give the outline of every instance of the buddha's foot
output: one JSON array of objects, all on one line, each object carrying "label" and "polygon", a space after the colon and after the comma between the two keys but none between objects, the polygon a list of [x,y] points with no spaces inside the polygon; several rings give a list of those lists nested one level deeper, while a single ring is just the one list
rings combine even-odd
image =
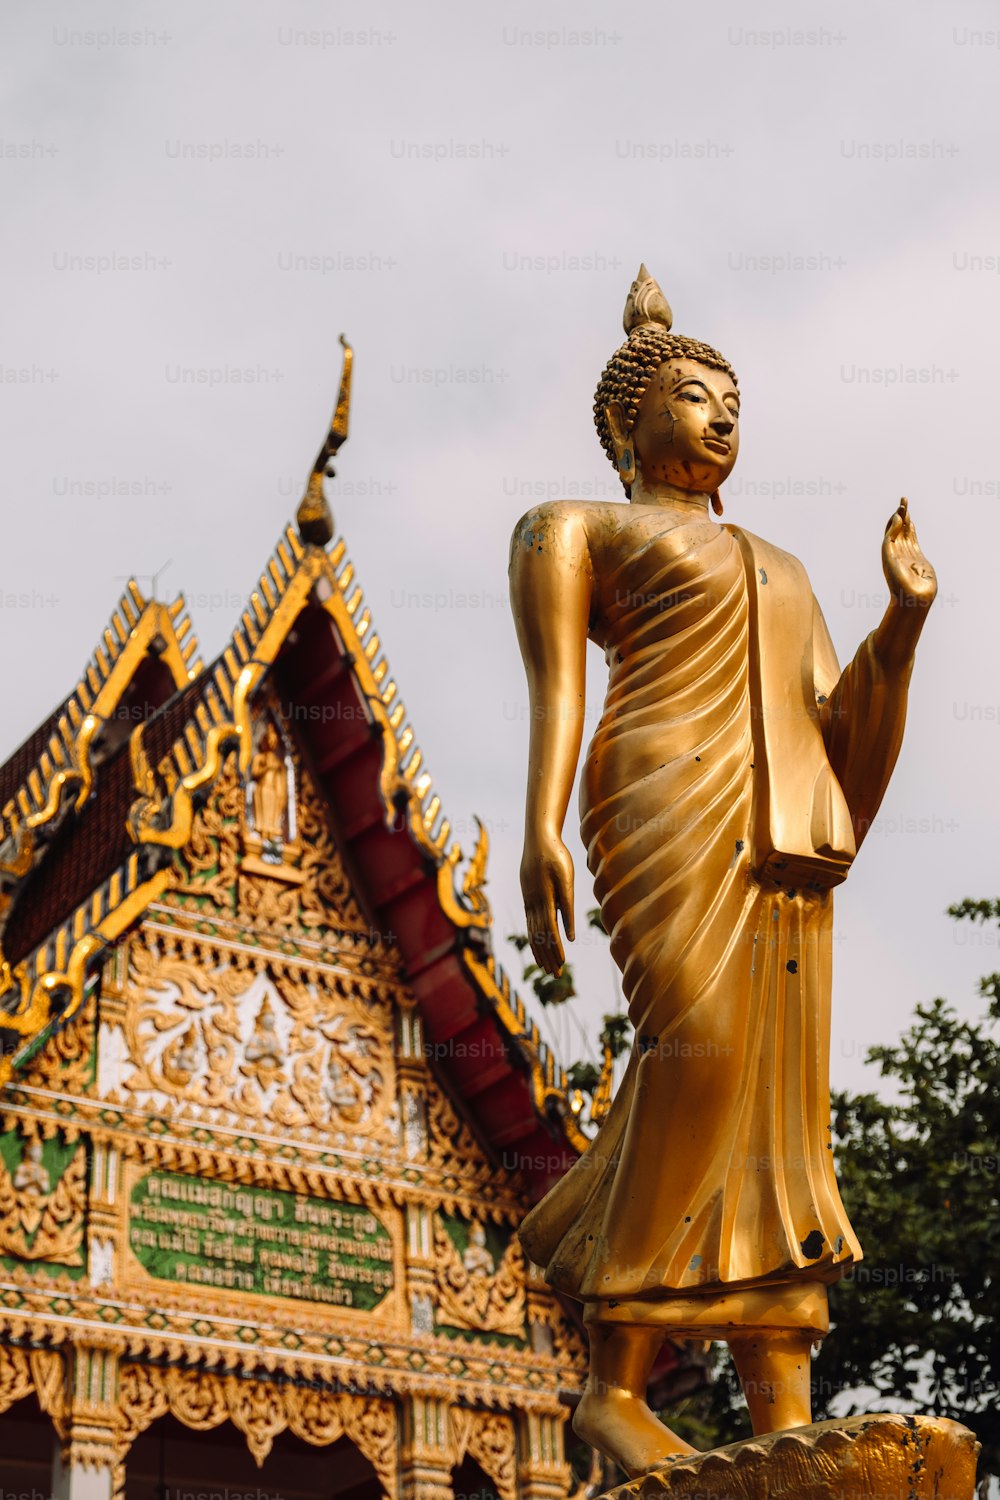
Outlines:
[{"label": "buddha's foot", "polygon": [[643,1400],[623,1388],[615,1387],[600,1395],[585,1391],[573,1417],[573,1430],[578,1437],[616,1462],[630,1478],[641,1476],[655,1465],[671,1457],[689,1456],[698,1452],[662,1423]]}]

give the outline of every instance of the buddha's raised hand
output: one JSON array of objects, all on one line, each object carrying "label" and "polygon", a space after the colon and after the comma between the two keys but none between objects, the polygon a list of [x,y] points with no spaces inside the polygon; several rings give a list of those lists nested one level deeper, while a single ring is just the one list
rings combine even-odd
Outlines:
[{"label": "buddha's raised hand", "polygon": [[908,502],[904,497],[887,524],[882,547],[882,560],[885,577],[891,594],[896,602],[904,606],[929,607],[937,594],[937,581],[934,569],[921,550],[914,525],[908,511]]}]

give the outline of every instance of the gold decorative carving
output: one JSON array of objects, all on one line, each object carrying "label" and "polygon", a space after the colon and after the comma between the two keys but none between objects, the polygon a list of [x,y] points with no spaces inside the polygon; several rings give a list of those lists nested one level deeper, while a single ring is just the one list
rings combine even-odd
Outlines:
[{"label": "gold decorative carving", "polygon": [[516,1442],[514,1425],[510,1417],[500,1414],[452,1406],[449,1411],[449,1435],[456,1465],[467,1455],[474,1459],[496,1486],[501,1500],[517,1500],[516,1459]]},{"label": "gold decorative carving", "polygon": [[207,898],[217,906],[232,907],[239,857],[238,831],[241,817],[243,792],[235,753],[226,758],[207,803],[194,814],[189,842],[175,858],[185,875],[171,900],[181,904],[185,895]]},{"label": "gold decorative carving", "polygon": [[357,904],[344,866],[329,829],[325,807],[304,767],[296,767],[299,792],[297,811],[298,836],[304,846],[300,866],[306,878],[301,891],[299,920],[304,928],[315,929],[329,926],[344,927],[372,936],[370,924]]},{"label": "gold decorative carving", "polygon": [[66,1375],[66,1365],[63,1355],[59,1351],[48,1349],[36,1349],[31,1351],[29,1361],[36,1395],[41,1411],[51,1417],[57,1433],[63,1435],[69,1408],[69,1396]]},{"label": "gold decorative carving", "polygon": [[551,1332],[551,1357],[559,1363],[578,1369],[586,1367],[587,1358],[587,1345],[577,1327],[569,1321],[546,1288],[543,1295],[530,1297],[527,1315],[530,1323],[540,1324]]},{"label": "gold decorative carving", "polygon": [[129,1095],[149,1095],[186,1102],[197,1108],[238,1116],[259,1126],[266,1122],[284,1128],[337,1129],[366,1137],[388,1134],[388,1119],[395,1095],[391,1002],[374,995],[362,1000],[356,984],[328,976],[325,985],[223,963],[210,965],[204,956],[187,958],[160,953],[155,936],[145,931],[130,946],[130,977],[135,990],[122,1020],[130,1069],[122,1078]]},{"label": "gold decorative carving", "polygon": [[[485,1261],[476,1255],[471,1261],[460,1256],[440,1221],[434,1220],[435,1275],[438,1301],[437,1321],[451,1327],[523,1336],[525,1312],[525,1270],[523,1256],[516,1236],[512,1237],[496,1274],[490,1274]],[[477,1252],[486,1247],[475,1245]]]},{"label": "gold decorative carving", "polygon": [[18,844],[18,856],[5,871],[19,877],[26,873],[24,854],[30,869],[35,843],[29,832],[51,823],[62,810],[72,788],[76,810],[82,806],[93,785],[92,744],[117,707],[154,641],[158,657],[169,669],[178,689],[201,669],[201,662],[191,662],[197,651],[197,640],[191,629],[182,595],[169,606],[145,599],[134,579],[130,580],[84,674],[64,704],[55,727],[36,764],[2,809],[1,837],[13,836]]},{"label": "gold decorative carving", "polygon": [[[0,960],[0,996],[7,1007],[2,1028],[10,1035],[8,1047],[0,1057],[0,1087],[4,1086],[21,1061],[24,1052],[54,1021],[57,1000],[60,1024],[67,1025],[77,1014],[83,1002],[86,980],[98,955],[132,925],[151,902],[157,900],[174,880],[173,871],[163,868],[147,879],[141,879],[139,858],[134,854],[59,927],[48,943],[39,948],[33,963],[19,964],[13,972],[5,961]],[[51,945],[56,949],[58,968],[43,968]],[[10,997],[13,989],[20,993],[17,1002]],[[20,1045],[13,1045],[13,1037],[20,1038]],[[83,928],[83,937],[74,936]]]},{"label": "gold decorative carving", "polygon": [[208,968],[192,960],[174,958],[162,965],[151,943],[139,940],[130,945],[129,960],[133,993],[123,1018],[128,1054],[135,1071],[125,1080],[125,1087],[133,1093],[150,1092],[190,1099],[206,1107],[220,1107],[229,1104],[240,1032],[233,998],[248,986],[248,975],[232,967]]},{"label": "gold decorative carving", "polygon": [[92,992],[71,1021],[52,1035],[19,1074],[17,1080],[18,1086],[51,1090],[66,1094],[82,1094],[88,1087],[95,1037],[96,996]]},{"label": "gold decorative carving", "polygon": [[22,1161],[11,1176],[0,1160],[0,1254],[20,1259],[78,1266],[84,1264],[83,1241],[86,1206],[86,1147],[81,1143],[54,1188],[42,1161],[41,1140],[28,1139]]},{"label": "gold decorative carving", "polygon": [[272,930],[291,929],[300,925],[300,891],[297,886],[280,883],[272,877],[259,874],[248,860],[240,872],[238,882],[240,912],[252,926]]},{"label": "gold decorative carving", "polygon": [[[207,898],[219,911],[236,917],[248,926],[269,931],[347,930],[371,936],[369,925],[358,906],[340,856],[328,826],[324,805],[307,771],[292,754],[298,788],[294,871],[278,865],[270,873],[260,859],[244,857],[244,847],[261,845],[247,825],[244,787],[235,753],[227,757],[208,801],[194,815],[190,839],[176,858],[183,877],[170,902],[190,910],[194,898]],[[272,719],[276,713],[265,696],[263,709],[272,721],[266,728],[277,738]],[[288,884],[283,876],[295,876],[295,883]]]},{"label": "gold decorative carving", "polygon": [[11,1405],[29,1395],[36,1388],[28,1356],[23,1350],[10,1348],[0,1345],[0,1412],[6,1412]]},{"label": "gold decorative carving", "polygon": [[[566,1416],[559,1392],[582,1386],[587,1360],[578,1347],[571,1361],[544,1356],[513,1345],[501,1353],[507,1379],[497,1383],[497,1347],[457,1337],[421,1337],[419,1369],[413,1369],[408,1357],[414,1344],[406,1334],[350,1332],[342,1325],[336,1329],[337,1360],[330,1371],[331,1314],[324,1308],[322,1323],[296,1319],[302,1342],[297,1350],[287,1349],[281,1341],[288,1328],[287,1307],[246,1321],[256,1337],[237,1350],[232,1347],[233,1298],[222,1295],[198,1299],[198,1307],[163,1306],[152,1324],[128,1329],[123,1336],[128,1361],[163,1361],[189,1368],[193,1360],[217,1373],[256,1379],[272,1378],[271,1370],[280,1371],[281,1379],[319,1386],[335,1378],[345,1386],[356,1381],[371,1396],[386,1400],[434,1396],[447,1404],[471,1404],[495,1410]],[[58,1348],[68,1346],[71,1335],[92,1341],[119,1337],[101,1318],[109,1304],[84,1294],[66,1278],[52,1281],[54,1295],[74,1299],[72,1328],[61,1310],[50,1316],[54,1296],[42,1296],[33,1268],[21,1265],[6,1275],[23,1305],[16,1311],[0,1306],[0,1339],[42,1338]],[[56,1407],[60,1399],[61,1375],[52,1386]]]},{"label": "gold decorative carving", "polygon": [[326,1446],[346,1435],[371,1463],[387,1495],[395,1495],[397,1470],[395,1411],[388,1400],[211,1372],[126,1363],[121,1366],[119,1391],[122,1416],[121,1448],[126,1452],[139,1434],[168,1412],[193,1430],[209,1430],[229,1419],[243,1434],[256,1463],[262,1466],[278,1434],[286,1429],[314,1446]]},{"label": "gold decorative carving", "polygon": [[487,830],[477,816],[475,820],[478,829],[476,845],[462,878],[460,899],[455,888],[455,874],[463,856],[459,844],[452,845],[445,859],[439,866],[437,880],[439,900],[445,913],[456,926],[485,928],[492,925],[492,913],[485,891],[489,844]]},{"label": "gold decorative carving", "polygon": [[65,1363],[61,1354],[50,1349],[35,1349],[28,1351],[0,1344],[0,1414],[34,1391],[41,1411],[51,1418],[59,1436],[65,1435],[68,1409],[68,1397]]},{"label": "gold decorative carving", "polygon": [[495,1177],[495,1169],[486,1159],[470,1128],[460,1116],[448,1097],[436,1082],[429,1077],[426,1088],[428,1154],[430,1164],[444,1173],[455,1176],[462,1180],[484,1185]]},{"label": "gold decorative carving", "polygon": [[475,820],[478,830],[477,843],[468,868],[465,873],[462,887],[463,893],[476,913],[488,912],[488,903],[484,893],[489,847],[488,830],[476,816]]}]

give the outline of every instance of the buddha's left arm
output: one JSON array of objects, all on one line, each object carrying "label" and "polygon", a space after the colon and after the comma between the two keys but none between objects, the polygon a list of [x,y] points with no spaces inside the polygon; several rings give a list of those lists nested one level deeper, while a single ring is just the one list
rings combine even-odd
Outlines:
[{"label": "buddha's left arm", "polygon": [[859,848],[877,813],[895,765],[903,737],[910,670],[887,672],[875,649],[876,631],[866,638],[847,667],[840,673],[830,636],[818,604],[814,603],[814,653],[816,691],[820,720],[830,764],[844,792],[852,820],[856,844]]},{"label": "buddha's left arm", "polygon": [[908,690],[917,642],[936,591],[935,573],[921,552],[904,500],[889,522],[882,548],[883,565],[889,589],[889,603],[881,623],[861,644],[852,662],[840,673],[834,648],[818,604],[814,601],[814,661],[817,702],[829,760],[847,799],[858,848],[872,825],[896,763],[904,731]]}]

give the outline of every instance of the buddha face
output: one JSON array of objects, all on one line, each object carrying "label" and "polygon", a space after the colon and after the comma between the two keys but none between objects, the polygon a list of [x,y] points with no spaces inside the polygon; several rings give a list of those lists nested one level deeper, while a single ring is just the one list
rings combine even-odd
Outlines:
[{"label": "buddha face", "polygon": [[711,494],[725,482],[734,467],[739,447],[739,394],[729,375],[685,357],[663,363],[645,390],[631,434],[624,431],[622,407],[608,408],[609,423],[619,460],[632,444],[635,466],[644,483],[669,483],[688,491]]}]

